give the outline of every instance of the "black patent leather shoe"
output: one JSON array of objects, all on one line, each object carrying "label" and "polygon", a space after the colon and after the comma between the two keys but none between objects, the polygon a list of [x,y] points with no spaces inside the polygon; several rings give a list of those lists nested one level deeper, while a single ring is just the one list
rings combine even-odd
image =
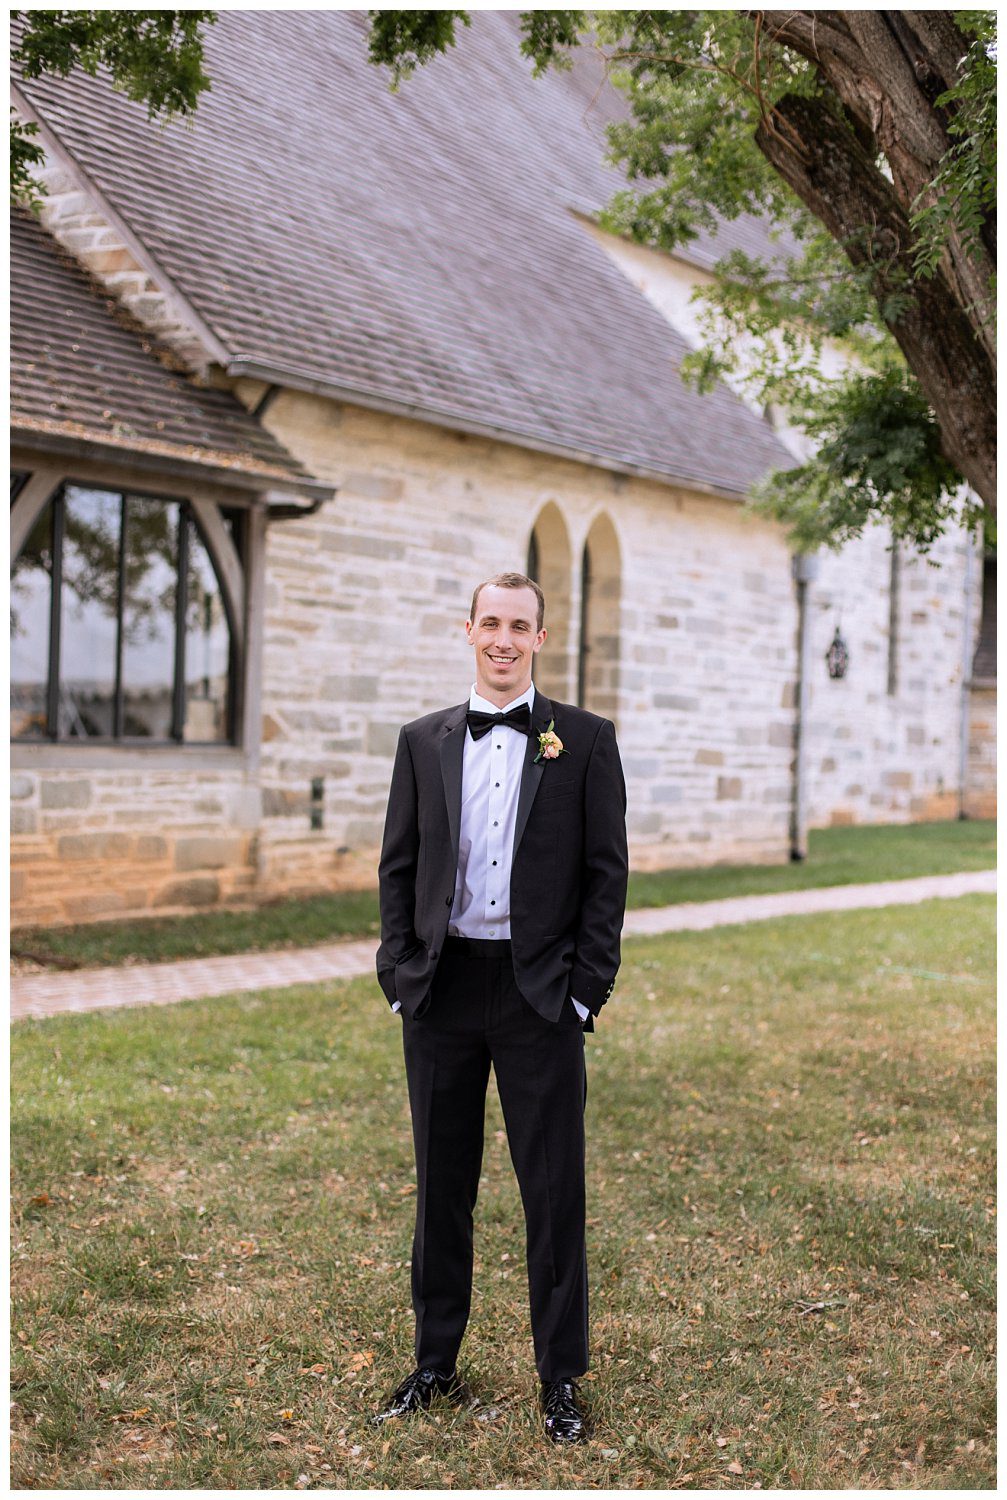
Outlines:
[{"label": "black patent leather shoe", "polygon": [[386,1406],[382,1411],[371,1416],[370,1425],[378,1425],[391,1418],[407,1415],[415,1411],[428,1408],[436,1395],[444,1396],[454,1404],[458,1404],[464,1399],[464,1388],[456,1372],[447,1373],[430,1367],[422,1367],[416,1369],[400,1383],[388,1399]]},{"label": "black patent leather shoe", "polygon": [[541,1382],[541,1402],[546,1433],[552,1441],[558,1444],[576,1443],[586,1441],[588,1436],[587,1417],[578,1400],[578,1382],[572,1379]]}]

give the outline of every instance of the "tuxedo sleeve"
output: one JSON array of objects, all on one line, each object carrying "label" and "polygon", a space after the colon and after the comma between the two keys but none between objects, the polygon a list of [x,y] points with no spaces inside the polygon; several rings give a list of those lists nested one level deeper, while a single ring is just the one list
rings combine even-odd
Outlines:
[{"label": "tuxedo sleeve", "polygon": [[414,921],[419,835],[416,779],[405,728],[400,731],[391,779],[378,872],[381,941],[376,956],[377,979],[390,1004],[395,1007],[394,971],[397,962],[411,949],[417,946]]},{"label": "tuxedo sleeve", "polygon": [[581,906],[569,991],[596,1016],[610,996],[621,961],[620,938],[624,918],[628,881],[628,859],[625,782],[613,724],[605,719],[595,739],[586,773],[585,792],[584,871]]}]

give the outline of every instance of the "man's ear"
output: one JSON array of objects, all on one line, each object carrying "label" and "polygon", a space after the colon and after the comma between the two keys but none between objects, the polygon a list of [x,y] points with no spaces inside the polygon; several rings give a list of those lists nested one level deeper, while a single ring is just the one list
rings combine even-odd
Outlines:
[{"label": "man's ear", "polygon": [[543,626],[542,630],[538,634],[542,637],[537,642],[533,648],[535,652],[538,652],[545,643],[548,635],[548,631],[546,627]]}]

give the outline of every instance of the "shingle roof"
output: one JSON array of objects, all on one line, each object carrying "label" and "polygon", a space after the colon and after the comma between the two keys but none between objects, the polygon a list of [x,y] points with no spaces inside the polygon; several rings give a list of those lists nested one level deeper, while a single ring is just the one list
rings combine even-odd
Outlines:
[{"label": "shingle roof", "polygon": [[451,53],[420,70],[392,95],[385,74],[366,63],[367,16],[360,11],[223,11],[205,33],[211,91],[203,95],[191,123],[150,124],[143,108],[83,72],[23,84],[30,101],[229,352],[235,368],[251,367],[433,420],[738,494],[768,467],[793,461],[770,427],[723,387],[704,398],[683,386],[676,370],[688,346],[609,260],[569,209],[606,202],[619,178],[603,163],[599,129],[586,120],[581,87],[568,73],[535,78],[517,50],[516,13],[476,12]]},{"label": "shingle roof", "polygon": [[174,371],[157,358],[157,347],[26,210],[11,211],[11,423],[16,432],[99,443],[148,456],[192,460],[283,489],[313,493],[321,489],[300,464],[254,420],[230,392],[196,387],[186,374]]}]

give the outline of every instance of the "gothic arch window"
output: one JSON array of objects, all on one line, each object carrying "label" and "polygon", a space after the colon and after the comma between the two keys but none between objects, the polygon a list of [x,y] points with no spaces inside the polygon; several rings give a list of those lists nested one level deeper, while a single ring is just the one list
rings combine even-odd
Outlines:
[{"label": "gothic arch window", "polygon": [[621,557],[618,539],[611,518],[602,513],[593,522],[584,545],[581,564],[581,594],[577,686],[577,703],[591,711],[615,720],[617,706],[620,645]]},{"label": "gothic arch window", "polygon": [[[243,510],[69,482],[63,484],[34,519],[11,568],[11,738],[15,741],[228,744],[237,738],[241,584],[247,517]],[[217,558],[228,553],[229,566],[221,573]]]},{"label": "gothic arch window", "polygon": [[526,572],[543,590],[546,601],[545,623],[548,633],[546,641],[535,661],[534,683],[546,696],[569,702],[571,695],[571,578],[572,550],[565,521],[555,503],[549,501],[540,513],[530,534],[527,552]]}]

